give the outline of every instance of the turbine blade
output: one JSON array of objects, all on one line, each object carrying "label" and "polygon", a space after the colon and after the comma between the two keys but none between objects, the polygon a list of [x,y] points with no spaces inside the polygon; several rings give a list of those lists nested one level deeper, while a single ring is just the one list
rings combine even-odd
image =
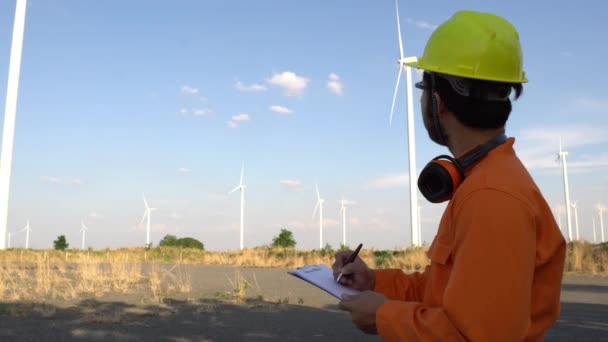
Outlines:
[{"label": "turbine blade", "polygon": [[146,210],[146,212],[145,210],[142,218],[138,225],[141,225],[144,221],[146,217],[148,214],[148,210]]},{"label": "turbine blade", "polygon": [[400,25],[399,13],[398,0],[396,0],[396,12],[397,18],[398,34],[400,53],[400,58],[403,59],[404,57],[404,52],[403,48],[401,32]]},{"label": "turbine blade", "polygon": [[319,202],[320,198],[320,195],[317,183],[316,185],[316,192],[318,200]]},{"label": "turbine blade", "polygon": [[227,194],[231,194],[236,191],[240,189],[241,187],[240,185],[236,187]]},{"label": "turbine blade", "polygon": [[314,218],[316,214],[317,210],[319,206],[319,201],[317,201],[315,208],[313,212],[312,218]]},{"label": "turbine blade", "polygon": [[390,115],[389,124],[392,124],[392,120],[394,111],[395,104],[398,90],[399,87],[400,79],[403,69],[403,68],[400,64],[396,85],[392,102],[391,111]]},{"label": "turbine blade", "polygon": [[146,199],[145,195],[143,195],[143,198],[146,209],[150,208],[149,207],[148,203]]}]

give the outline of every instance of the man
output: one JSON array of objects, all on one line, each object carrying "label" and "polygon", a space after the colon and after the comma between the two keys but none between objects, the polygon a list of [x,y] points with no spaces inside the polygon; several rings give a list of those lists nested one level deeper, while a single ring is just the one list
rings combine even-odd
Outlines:
[{"label": "man", "polygon": [[526,82],[518,33],[508,21],[491,14],[462,10],[438,27],[427,42],[423,57],[411,66],[424,70],[423,81],[416,85],[423,90],[421,103],[424,125],[433,141],[448,148],[456,159],[445,156],[428,164],[419,179],[419,189],[433,203],[450,199],[441,220],[437,234],[427,252],[430,262],[423,273],[405,274],[397,269],[371,270],[359,257],[352,263],[344,265],[351,251],[338,253],[333,267],[335,276],[342,272],[340,283],[364,291],[357,296],[346,296],[340,303],[340,308],[350,312],[354,324],[366,333],[378,333],[386,341],[541,341],[545,332],[559,316],[560,288],[565,258],[565,241],[544,198],[513,149],[514,139],[504,137],[505,124],[511,111],[510,92],[515,89],[514,99],[522,94],[522,83]]}]

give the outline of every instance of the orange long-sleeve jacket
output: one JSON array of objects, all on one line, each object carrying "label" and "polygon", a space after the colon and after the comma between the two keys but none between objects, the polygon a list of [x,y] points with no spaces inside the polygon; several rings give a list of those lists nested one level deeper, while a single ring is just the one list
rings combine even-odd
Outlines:
[{"label": "orange long-sleeve jacket", "polygon": [[531,177],[513,150],[514,138],[509,138],[505,143],[492,150],[487,156],[466,172],[466,177],[447,206],[439,225],[438,232],[427,253],[431,262],[424,272],[407,275],[397,269],[375,270],[375,291],[385,294],[390,300],[380,306],[376,313],[376,322],[379,335],[387,341],[541,341],[545,332],[559,316],[561,283],[566,249],[565,241],[548,205]]}]

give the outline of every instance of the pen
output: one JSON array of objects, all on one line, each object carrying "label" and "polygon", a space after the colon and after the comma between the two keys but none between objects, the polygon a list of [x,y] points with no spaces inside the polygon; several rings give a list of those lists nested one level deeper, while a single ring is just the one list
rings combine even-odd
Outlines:
[{"label": "pen", "polygon": [[[355,260],[358,255],[359,252],[362,247],[362,244],[359,244],[359,245],[354,252],[354,253],[351,254],[343,266],[343,267],[350,263],[351,263]],[[336,278],[336,282],[340,282],[339,281],[342,275],[342,273],[341,271],[337,279]]]}]

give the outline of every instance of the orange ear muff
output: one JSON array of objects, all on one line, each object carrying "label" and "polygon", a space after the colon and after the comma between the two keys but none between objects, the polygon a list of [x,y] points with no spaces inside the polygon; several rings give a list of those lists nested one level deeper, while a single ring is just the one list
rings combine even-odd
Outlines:
[{"label": "orange ear muff", "polygon": [[429,162],[422,171],[418,179],[418,186],[420,191],[427,200],[433,203],[439,203],[450,200],[455,190],[460,184],[464,177],[464,172],[455,159],[448,156],[442,155]]},{"label": "orange ear muff", "polygon": [[453,194],[464,179],[464,170],[470,167],[475,163],[486,156],[490,151],[507,140],[507,138],[503,133],[494,137],[485,143],[476,147],[457,159],[446,155],[442,155],[435,158],[425,166],[418,179],[418,185],[419,189],[426,199],[433,203],[440,203],[451,199]]}]

